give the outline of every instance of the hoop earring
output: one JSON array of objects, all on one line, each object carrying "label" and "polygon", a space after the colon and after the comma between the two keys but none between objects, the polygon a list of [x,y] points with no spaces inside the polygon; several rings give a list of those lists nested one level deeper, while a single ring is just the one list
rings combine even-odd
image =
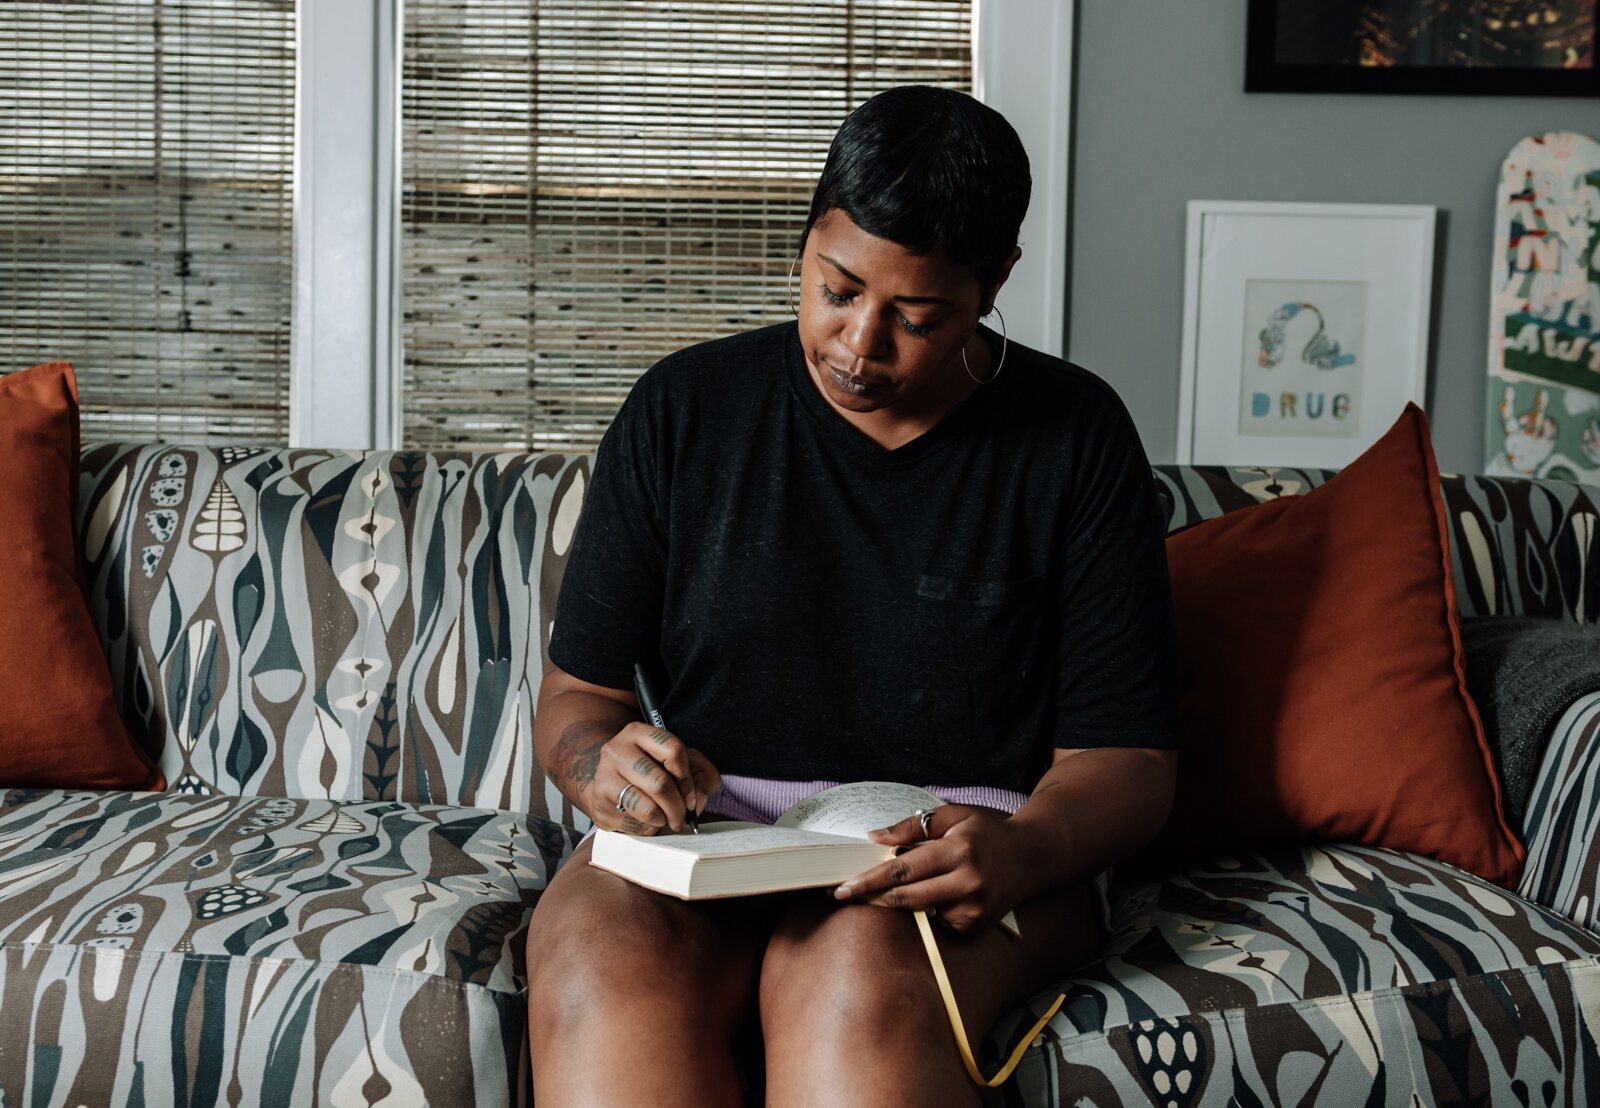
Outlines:
[{"label": "hoop earring", "polygon": [[796,255],[791,264],[788,275],[788,299],[792,314],[797,318],[799,314],[795,302],[793,291],[794,270],[800,259],[800,255]]},{"label": "hoop earring", "polygon": [[994,381],[999,375],[1003,367],[1008,347],[1008,341],[1007,330],[1004,318],[998,307],[994,306],[991,310],[1000,317],[1000,321],[1002,325],[1002,349],[1000,357],[993,374],[987,379],[981,379],[972,373],[963,345],[961,352],[964,367],[969,377],[981,385]]}]

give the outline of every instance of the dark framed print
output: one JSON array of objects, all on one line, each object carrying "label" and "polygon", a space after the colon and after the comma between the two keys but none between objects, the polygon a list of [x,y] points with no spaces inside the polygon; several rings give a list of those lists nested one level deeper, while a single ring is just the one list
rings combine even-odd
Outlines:
[{"label": "dark framed print", "polygon": [[1249,0],[1245,91],[1600,96],[1596,46],[1598,0]]}]

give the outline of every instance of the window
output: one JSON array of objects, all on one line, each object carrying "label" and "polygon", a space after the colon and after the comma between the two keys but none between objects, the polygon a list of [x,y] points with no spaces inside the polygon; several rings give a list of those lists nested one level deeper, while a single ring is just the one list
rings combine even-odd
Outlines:
[{"label": "window", "polygon": [[594,444],[637,373],[672,348],[785,317],[787,267],[826,143],[847,110],[878,89],[910,80],[970,88],[1016,123],[1034,162],[1035,199],[1023,231],[1025,254],[1002,298],[1014,339],[1062,351],[1072,0],[814,0],[806,5],[638,0],[389,0],[298,4],[293,0],[21,0],[0,4],[0,372],[65,357],[79,369],[88,439],[282,443],[314,447],[461,446],[578,449]]},{"label": "window", "polygon": [[894,84],[925,83],[972,90],[971,0],[873,0],[795,5],[736,2],[656,3],[585,0],[406,0],[403,19],[401,293],[404,355],[402,440],[406,445],[591,450],[640,372],[674,348],[787,318],[787,276],[815,180],[838,122],[862,99]]},{"label": "window", "polygon": [[51,360],[70,360],[79,375],[85,439],[251,442],[286,442],[288,420],[295,30],[294,0],[235,0],[226,4],[194,2],[8,3],[0,6],[0,373]]}]

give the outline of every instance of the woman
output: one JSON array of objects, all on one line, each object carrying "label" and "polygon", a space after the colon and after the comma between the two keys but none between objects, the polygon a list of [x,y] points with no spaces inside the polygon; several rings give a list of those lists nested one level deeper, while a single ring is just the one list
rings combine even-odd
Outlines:
[{"label": "woman", "polygon": [[[739,1104],[734,1040],[759,1024],[769,1104],[975,1103],[909,908],[936,909],[940,948],[971,1036],[1093,955],[1101,938],[1104,871],[1156,833],[1171,803],[1175,732],[1170,613],[1161,521],[1147,463],[1125,409],[1097,377],[979,327],[1012,269],[1029,188],[1026,154],[998,113],[957,92],[910,86],[875,96],[846,119],[830,150],[806,223],[792,301],[798,321],[701,345],[668,357],[641,378],[605,438],[563,583],[534,734],[544,770],[598,826],[640,834],[682,830],[690,811],[769,821],[804,794],[840,780],[885,779],[927,784],[951,802],[934,811],[923,844],[833,890],[690,904],[654,894],[589,866],[586,842],[554,878],[533,915],[529,944],[531,1058],[540,1108],[569,1103]],[[636,660],[670,679],[661,707],[670,731],[642,724],[631,687]],[[875,837],[907,846],[924,839],[921,821],[905,820]],[[1015,908],[1020,939],[990,925]]]}]

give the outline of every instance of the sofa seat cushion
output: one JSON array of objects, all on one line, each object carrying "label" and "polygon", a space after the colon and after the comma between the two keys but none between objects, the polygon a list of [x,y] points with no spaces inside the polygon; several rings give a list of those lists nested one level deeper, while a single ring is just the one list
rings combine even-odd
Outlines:
[{"label": "sofa seat cushion", "polygon": [[528,918],[547,877],[573,846],[574,833],[536,817],[484,809],[376,801],[362,802],[17,789],[0,791],[0,1102],[10,1104],[149,1103],[310,1104],[395,1099],[394,1103],[521,1103],[526,1062],[524,943]]},{"label": "sofa seat cushion", "polygon": [[[1426,1103],[1542,1103],[1547,1080],[1575,1103],[1600,1103],[1600,1061],[1594,1024],[1600,1021],[1600,936],[1449,865],[1377,847],[1296,847],[1204,860],[1161,874],[1121,880],[1114,891],[1114,933],[1104,956],[1063,987],[1069,997],[994,1103],[1199,1106],[1291,1104],[1332,1107]],[[996,1027],[983,1048],[990,1073],[1011,1041],[1059,994],[1053,987]]]}]

